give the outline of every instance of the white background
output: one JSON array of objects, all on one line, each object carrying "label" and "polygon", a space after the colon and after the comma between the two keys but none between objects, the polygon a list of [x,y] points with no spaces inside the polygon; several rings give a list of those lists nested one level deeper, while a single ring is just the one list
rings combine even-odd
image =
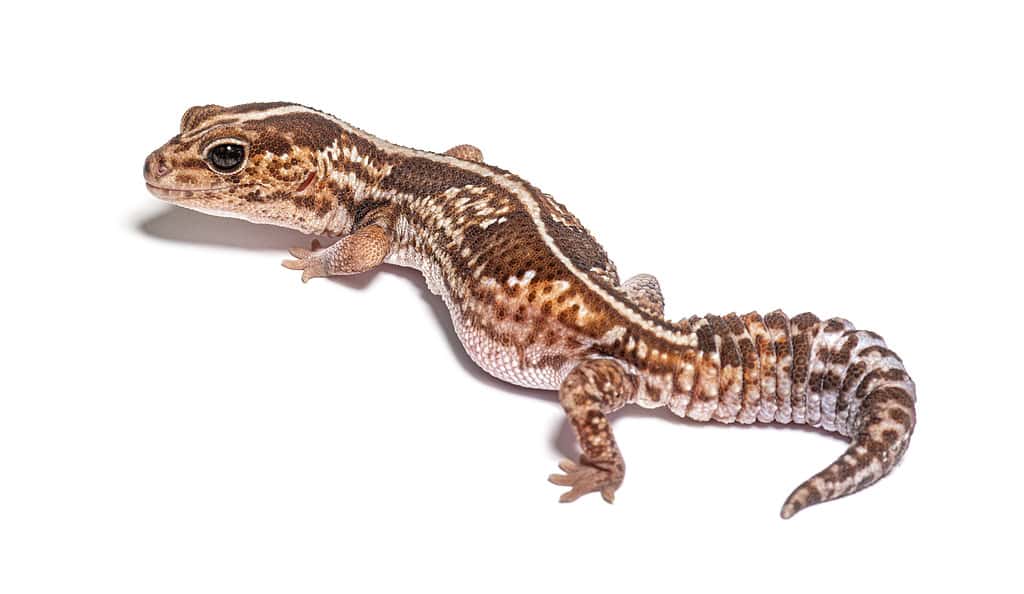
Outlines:
[{"label": "white background", "polygon": [[[1020,237],[1024,135],[1024,22],[1014,2],[729,2],[673,4],[450,6],[175,1],[116,6],[15,5],[4,10],[2,239],[4,251],[0,439],[0,592],[547,592],[760,590],[834,592],[968,587],[992,592],[1019,586],[1020,500],[1021,336]],[[446,313],[415,273],[388,267],[356,278],[299,283],[298,274],[278,266],[288,247],[308,241],[297,233],[175,210],[144,191],[143,158],[176,132],[180,115],[191,104],[289,100],[315,106],[397,143],[440,151],[465,141],[482,147],[488,162],[516,171],[565,203],[595,232],[626,275],[655,272],[664,286],[670,316],[782,308],[844,317],[883,334],[918,382],[919,424],[905,462],[876,487],[781,521],[778,508],[792,488],[838,456],[845,444],[818,433],[791,428],[698,425],[635,409],[613,420],[630,472],[614,506],[592,496],[565,506],[545,477],[576,447],[553,395],[505,386],[476,370],[456,342]]]}]

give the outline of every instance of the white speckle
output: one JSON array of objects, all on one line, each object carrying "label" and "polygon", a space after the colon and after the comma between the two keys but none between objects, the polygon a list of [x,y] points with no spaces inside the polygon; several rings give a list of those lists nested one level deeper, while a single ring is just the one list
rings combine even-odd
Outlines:
[{"label": "white speckle", "polygon": [[536,274],[536,270],[529,270],[524,273],[522,278],[515,276],[511,276],[507,279],[507,283],[509,287],[513,287],[517,285],[527,286]]},{"label": "white speckle", "polygon": [[611,329],[601,338],[600,343],[605,344],[610,344],[620,339],[625,335],[626,329],[622,326],[616,326]]}]

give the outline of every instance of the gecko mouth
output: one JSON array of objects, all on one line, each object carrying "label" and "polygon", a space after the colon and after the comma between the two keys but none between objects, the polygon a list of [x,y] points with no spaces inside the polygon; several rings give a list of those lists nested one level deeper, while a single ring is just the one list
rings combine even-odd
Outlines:
[{"label": "gecko mouth", "polygon": [[146,186],[150,193],[159,198],[169,200],[185,199],[215,191],[227,189],[230,186],[221,186],[210,188],[188,189],[190,190],[162,187],[146,182]]}]

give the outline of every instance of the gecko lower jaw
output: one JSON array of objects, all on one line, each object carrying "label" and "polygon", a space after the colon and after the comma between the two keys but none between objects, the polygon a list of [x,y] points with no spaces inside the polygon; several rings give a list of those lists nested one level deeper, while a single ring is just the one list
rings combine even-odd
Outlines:
[{"label": "gecko lower jaw", "polygon": [[159,198],[166,200],[172,200],[184,198],[190,198],[194,196],[220,190],[226,189],[230,186],[222,186],[210,188],[192,189],[188,190],[162,187],[146,182],[146,186],[150,193]]}]

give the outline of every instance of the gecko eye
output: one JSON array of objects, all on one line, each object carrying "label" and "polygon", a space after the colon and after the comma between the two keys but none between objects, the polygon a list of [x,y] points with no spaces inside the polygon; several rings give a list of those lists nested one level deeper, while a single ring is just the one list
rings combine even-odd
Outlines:
[{"label": "gecko eye", "polygon": [[219,173],[233,173],[239,169],[245,160],[245,148],[243,145],[234,143],[222,143],[207,150],[205,157],[207,162],[212,169]]}]

